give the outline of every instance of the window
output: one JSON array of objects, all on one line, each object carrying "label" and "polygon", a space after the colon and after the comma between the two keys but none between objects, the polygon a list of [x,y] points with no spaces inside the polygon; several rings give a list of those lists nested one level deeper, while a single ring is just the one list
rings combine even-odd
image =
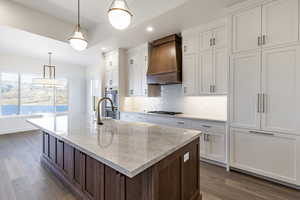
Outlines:
[{"label": "window", "polygon": [[1,77],[1,115],[27,114],[40,113],[67,112],[68,110],[68,93],[67,80],[63,79],[59,82],[64,83],[64,87],[56,88],[46,87],[34,84],[33,81],[34,79],[39,78],[39,76],[26,74],[24,75],[14,74],[0,73]]},{"label": "window", "polygon": [[19,76],[16,74],[5,73],[1,73],[0,75],[1,93],[1,115],[12,115],[17,114],[19,113],[19,109],[18,104],[19,106],[19,86],[18,81],[19,83]]}]

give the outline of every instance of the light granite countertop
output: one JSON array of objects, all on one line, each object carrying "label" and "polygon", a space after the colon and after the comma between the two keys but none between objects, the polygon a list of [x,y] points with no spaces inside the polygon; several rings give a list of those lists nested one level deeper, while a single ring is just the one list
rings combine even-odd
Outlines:
[{"label": "light granite countertop", "polygon": [[166,117],[171,118],[188,119],[194,120],[207,121],[217,122],[222,123],[226,123],[227,121],[227,119],[226,118],[216,117],[209,117],[193,115],[181,114],[173,115],[157,114],[155,113],[139,112],[121,111],[123,113],[132,113],[148,115],[155,116]]},{"label": "light granite countertop", "polygon": [[84,116],[80,117],[58,116],[48,116],[46,117],[36,118],[27,120],[29,123],[71,145],[95,159],[105,164],[119,172],[131,178],[137,175],[166,157],[199,137],[200,131],[167,127],[147,123],[131,122],[127,122],[115,120],[105,120],[103,126],[99,126],[93,121]]}]

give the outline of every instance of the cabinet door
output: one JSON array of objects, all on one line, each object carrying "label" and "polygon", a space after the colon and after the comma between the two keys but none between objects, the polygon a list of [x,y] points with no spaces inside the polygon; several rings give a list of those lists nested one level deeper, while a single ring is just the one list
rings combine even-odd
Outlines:
[{"label": "cabinet door", "polygon": [[147,78],[148,62],[148,50],[144,50],[146,51],[141,55],[143,59],[141,63],[141,90],[142,96],[148,96],[148,89]]},{"label": "cabinet door", "polygon": [[194,54],[198,52],[198,49],[199,37],[197,33],[185,33],[183,36],[182,41],[183,49],[182,47],[183,51],[183,54],[186,55],[190,54]]},{"label": "cabinet door", "polygon": [[119,83],[119,76],[118,69],[116,68],[112,70],[111,75],[112,79],[111,77],[112,81],[112,87],[118,87]]},{"label": "cabinet door", "polygon": [[105,87],[109,88],[113,86],[113,77],[112,70],[107,70],[105,73]]},{"label": "cabinet door", "polygon": [[64,167],[64,142],[60,140],[57,139],[57,165],[62,171]]},{"label": "cabinet door", "polygon": [[56,138],[50,135],[49,136],[49,158],[53,161],[51,162],[56,163]]},{"label": "cabinet door", "polygon": [[224,26],[214,29],[213,33],[213,37],[215,41],[214,42],[214,48],[220,49],[218,48],[223,48],[227,47],[227,40],[228,42],[227,34],[227,30],[225,26]]},{"label": "cabinet door", "polygon": [[64,150],[63,154],[64,158],[64,162],[63,169],[66,176],[69,177],[70,180],[73,180],[74,172],[74,148],[71,146],[65,143],[64,144]]},{"label": "cabinet door", "polygon": [[227,76],[228,70],[229,60],[227,52],[227,48],[223,48],[221,49],[215,49],[214,52],[214,59],[213,57],[214,63],[214,85],[213,92],[217,94],[227,94],[228,84],[228,78],[227,80],[228,74]]},{"label": "cabinet door", "polygon": [[45,156],[49,157],[49,134],[45,133],[43,133],[43,152]]},{"label": "cabinet door", "polygon": [[265,46],[269,46],[281,44],[294,42],[298,41],[298,8],[299,10],[298,4],[298,0],[277,0],[279,1],[274,1],[270,3],[263,5],[262,16],[262,34],[265,35]]},{"label": "cabinet door", "polygon": [[207,140],[206,145],[206,157],[209,159],[220,162],[225,162],[225,133],[214,133],[208,132]]},{"label": "cabinet door", "polygon": [[287,133],[299,133],[300,128],[300,119],[298,115],[300,112],[300,65],[299,60],[300,56],[299,51],[299,47],[293,46],[294,47],[280,48],[264,51],[262,61],[262,88],[265,95],[264,102],[265,111],[262,116],[262,129],[270,131],[277,131]]},{"label": "cabinet door", "polygon": [[206,141],[204,139],[204,135],[206,137],[203,132],[202,132],[200,136],[200,149],[199,147],[200,151],[200,157],[206,158]]},{"label": "cabinet door", "polygon": [[213,78],[213,52],[212,50],[208,50],[208,51],[201,52],[202,64],[201,68],[202,70],[201,75],[202,85],[202,89],[201,93],[204,94],[211,94],[213,91],[213,87],[214,83]]},{"label": "cabinet door", "polygon": [[258,113],[258,95],[260,92],[260,75],[261,77],[260,53],[254,52],[255,53],[243,54],[239,54],[232,57],[231,68],[231,97],[231,117],[230,115],[231,126],[237,127],[241,127],[245,128],[247,127],[260,129],[260,113]]},{"label": "cabinet door", "polygon": [[182,76],[183,80],[183,85],[184,95],[189,96],[195,95],[197,89],[195,88],[197,87],[196,80],[196,74],[197,62],[197,58],[195,54],[191,54],[183,57],[183,72]]},{"label": "cabinet door", "polygon": [[129,57],[128,62],[128,96],[133,96],[134,94],[134,83],[135,85],[134,78],[135,78],[134,73],[135,75],[134,66],[134,59],[133,57]]},{"label": "cabinet door", "polygon": [[243,11],[233,15],[233,51],[236,52],[251,50],[257,49],[261,46],[258,45],[258,39],[261,35],[261,6],[244,11]]},{"label": "cabinet door", "polygon": [[209,31],[204,32],[200,34],[200,51],[206,51],[211,49],[213,44],[212,41],[213,37],[213,33],[210,29]]},{"label": "cabinet door", "polygon": [[266,133],[268,134],[252,132],[250,130],[238,129],[231,129],[230,138],[230,166],[255,173],[290,183],[299,185],[300,178],[299,174],[300,164],[299,160],[300,156],[299,153],[300,148],[299,137],[285,134]]},{"label": "cabinet door", "polygon": [[85,159],[84,178],[83,190],[85,194],[89,197],[90,200],[98,200],[103,199],[99,197],[102,195],[104,195],[104,191],[101,191],[104,186],[102,185],[104,182],[104,165],[100,163],[94,159],[86,155]]}]

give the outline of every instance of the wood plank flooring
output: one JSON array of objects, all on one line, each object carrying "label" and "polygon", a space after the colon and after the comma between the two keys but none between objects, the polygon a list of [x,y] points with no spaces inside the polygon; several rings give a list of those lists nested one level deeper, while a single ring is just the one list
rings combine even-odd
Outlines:
[{"label": "wood plank flooring", "polygon": [[[64,185],[54,176],[40,165],[40,158],[42,142],[42,135],[38,132],[29,132],[27,133],[20,133],[0,136],[0,200],[74,200],[76,199]],[[201,190],[203,194],[203,200],[300,200],[300,191],[295,190],[266,181],[262,180],[246,175],[234,172],[227,173],[225,169],[201,162],[200,169],[200,174]]]}]

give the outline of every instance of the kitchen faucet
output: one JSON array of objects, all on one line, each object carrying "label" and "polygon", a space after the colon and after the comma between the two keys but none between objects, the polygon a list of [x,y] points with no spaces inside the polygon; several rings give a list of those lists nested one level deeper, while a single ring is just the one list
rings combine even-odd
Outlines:
[{"label": "kitchen faucet", "polygon": [[106,100],[108,100],[110,102],[112,110],[114,113],[114,108],[113,103],[111,99],[107,97],[105,97],[101,98],[98,102],[97,115],[97,124],[99,125],[103,125],[103,123],[101,119],[100,112],[101,103]]}]

